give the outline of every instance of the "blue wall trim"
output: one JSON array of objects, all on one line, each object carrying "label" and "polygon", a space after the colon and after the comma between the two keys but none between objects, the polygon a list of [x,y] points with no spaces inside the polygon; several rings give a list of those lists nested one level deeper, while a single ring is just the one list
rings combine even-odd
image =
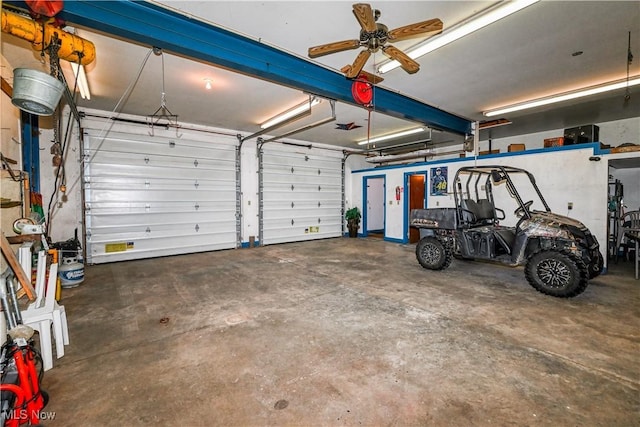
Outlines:
[{"label": "blue wall trim", "polygon": [[389,242],[402,244],[406,243],[403,239],[399,239],[395,238],[384,237],[384,239],[382,240]]},{"label": "blue wall trim", "polygon": [[[340,73],[316,64],[306,59],[269,46],[257,40],[199,21],[149,2],[120,0],[104,1],[77,0],[65,2],[64,9],[58,16],[70,25],[84,26],[151,47],[157,47],[179,55],[213,64],[248,75],[331,99],[357,106],[351,94],[351,82]],[[375,95],[376,111],[403,119],[414,121],[462,135],[471,133],[471,121],[393,91],[377,87]],[[26,3],[22,1],[4,1],[18,7],[26,9]]]}]

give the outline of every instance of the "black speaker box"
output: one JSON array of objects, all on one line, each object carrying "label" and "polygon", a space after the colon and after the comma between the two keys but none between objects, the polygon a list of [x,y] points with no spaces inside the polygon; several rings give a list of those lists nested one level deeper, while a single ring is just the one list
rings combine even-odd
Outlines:
[{"label": "black speaker box", "polygon": [[585,125],[572,128],[568,128],[564,130],[564,145],[574,144],[595,142],[599,142],[599,127],[596,125]]}]

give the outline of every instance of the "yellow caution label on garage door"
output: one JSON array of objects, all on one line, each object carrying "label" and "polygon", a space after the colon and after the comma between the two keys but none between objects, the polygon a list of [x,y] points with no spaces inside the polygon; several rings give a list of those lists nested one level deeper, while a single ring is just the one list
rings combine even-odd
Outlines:
[{"label": "yellow caution label on garage door", "polygon": [[129,249],[133,249],[134,247],[134,243],[132,242],[120,242],[116,243],[111,243],[105,244],[105,253],[123,252]]}]

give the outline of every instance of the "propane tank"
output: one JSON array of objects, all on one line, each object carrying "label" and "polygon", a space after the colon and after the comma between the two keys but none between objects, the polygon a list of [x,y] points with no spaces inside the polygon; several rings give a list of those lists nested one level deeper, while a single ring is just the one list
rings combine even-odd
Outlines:
[{"label": "propane tank", "polygon": [[70,288],[78,286],[84,281],[84,264],[78,261],[77,257],[64,257],[58,270],[62,288]]}]

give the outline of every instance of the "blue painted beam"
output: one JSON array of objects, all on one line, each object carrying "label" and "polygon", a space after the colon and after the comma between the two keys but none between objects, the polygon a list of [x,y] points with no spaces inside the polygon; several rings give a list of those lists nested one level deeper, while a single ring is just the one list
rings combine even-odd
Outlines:
[{"label": "blue painted beam", "polygon": [[23,170],[29,174],[29,183],[31,192],[36,193],[40,193],[40,179],[39,134],[39,116],[20,110],[22,127],[22,150]]},{"label": "blue painted beam", "polygon": [[[351,92],[351,82],[341,74],[318,65],[306,59],[288,53],[235,33],[188,17],[148,2],[123,0],[103,1],[78,0],[65,2],[63,11],[58,15],[69,24],[97,30],[144,45],[159,47],[168,52],[205,62],[251,76],[327,98],[355,105]],[[375,110],[398,118],[421,122],[431,127],[462,135],[471,133],[471,121],[408,97],[382,88],[376,88]],[[25,4],[21,2],[5,1],[4,3]]]}]

